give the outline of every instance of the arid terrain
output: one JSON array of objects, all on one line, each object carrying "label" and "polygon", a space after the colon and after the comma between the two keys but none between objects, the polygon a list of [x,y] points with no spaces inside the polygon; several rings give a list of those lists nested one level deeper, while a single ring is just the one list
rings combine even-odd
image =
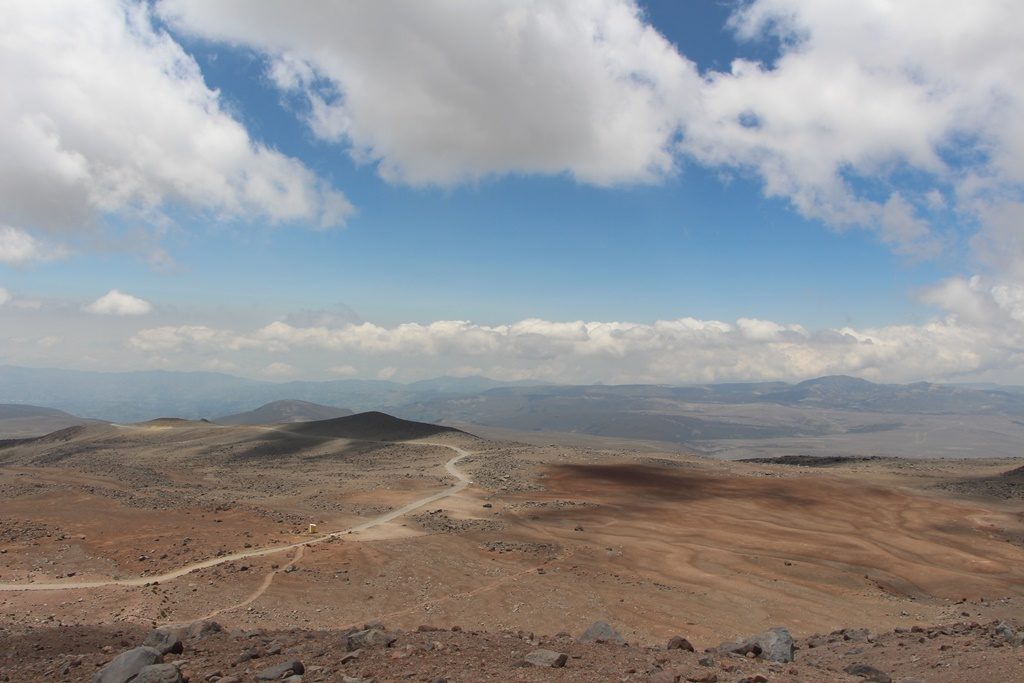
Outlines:
[{"label": "arid terrain", "polygon": [[[167,419],[132,425],[87,425],[4,445],[0,458],[0,681],[88,680],[121,651],[140,645],[152,628],[213,620],[222,627],[184,637],[184,652],[165,655],[191,681],[250,681],[273,664],[300,659],[306,681],[413,680],[723,681],[1018,680],[1024,676],[1024,648],[1015,645],[1024,626],[1024,474],[1014,460],[788,459],[784,462],[729,462],[643,448],[497,441],[372,413],[310,423],[250,426]],[[784,626],[797,641],[794,662],[704,650]],[[597,620],[611,624],[629,646],[575,640]],[[523,657],[540,648],[569,655],[563,668],[522,667]],[[376,621],[389,642],[353,643],[352,631]],[[695,648],[666,650],[665,643],[678,634]]]}]

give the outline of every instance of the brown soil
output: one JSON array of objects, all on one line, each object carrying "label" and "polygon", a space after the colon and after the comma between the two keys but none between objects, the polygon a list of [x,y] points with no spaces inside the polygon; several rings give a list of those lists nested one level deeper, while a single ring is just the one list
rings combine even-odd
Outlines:
[{"label": "brown soil", "polygon": [[[405,634],[392,652],[367,654],[353,670],[396,681],[408,665],[419,681],[435,670],[457,681],[489,680],[494,672],[516,680],[644,680],[658,655],[641,648],[607,649],[552,639],[539,644],[581,655],[558,673],[511,666],[529,644],[511,633],[577,633],[597,619],[609,620],[631,642],[650,645],[682,632],[700,649],[783,624],[799,639],[855,626],[890,634],[877,645],[826,645],[812,675],[810,653],[798,659],[796,674],[744,663],[719,677],[729,681],[765,669],[771,680],[845,680],[823,674],[857,648],[897,670],[898,655],[915,652],[900,673],[929,681],[953,680],[952,671],[987,671],[1009,680],[1022,673],[1021,649],[991,647],[981,631],[937,636],[956,644],[891,631],[959,621],[1019,620],[1024,598],[1024,514],[1008,499],[941,488],[951,482],[996,476],[1016,466],[1008,461],[859,461],[818,468],[710,461],[677,454],[486,442],[458,433],[430,438],[476,452],[458,464],[473,485],[383,524],[324,542],[220,563],[156,585],[24,591],[19,586],[153,576],[214,557],[301,542],[309,522],[323,533],[349,528],[453,486],[456,481],[444,466],[454,453],[443,445],[375,443],[290,434],[265,428],[164,422],[135,428],[95,427],[0,450],[0,570],[0,638],[29,654],[17,681],[42,680],[45,643],[63,633],[118,648],[155,624],[187,622],[213,615],[229,629],[288,632],[299,643],[302,631],[342,629],[376,619],[408,632],[425,623],[481,633],[443,633],[458,650],[422,651],[426,634]],[[304,652],[325,671],[341,671],[321,633]],[[221,667],[245,635],[234,634],[221,650],[194,650],[205,666]],[[113,656],[84,646],[89,667]],[[338,680],[323,672],[306,680]],[[393,659],[407,643],[414,650]]]}]

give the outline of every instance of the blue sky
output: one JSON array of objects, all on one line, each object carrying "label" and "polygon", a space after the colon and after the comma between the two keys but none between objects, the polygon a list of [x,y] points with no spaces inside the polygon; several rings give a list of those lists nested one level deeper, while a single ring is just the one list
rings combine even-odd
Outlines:
[{"label": "blue sky", "polygon": [[[877,379],[1005,377],[1016,340],[995,339],[1015,317],[1016,253],[1014,222],[1021,189],[1020,170],[991,150],[1018,144],[1019,124],[1008,124],[1020,93],[1009,79],[994,82],[1005,111],[970,88],[980,65],[950,75],[947,63],[985,43],[991,63],[1022,63],[1020,51],[994,34],[1006,17],[978,11],[989,24],[958,36],[956,26],[911,23],[910,12],[889,12],[877,46],[842,48],[829,36],[869,32],[879,24],[867,2],[830,14],[801,0],[706,3],[603,1],[584,4],[589,28],[570,4],[488,3],[473,13],[441,1],[390,22],[365,9],[282,20],[271,7],[169,0],[154,4],[84,3],[80,19],[117,33],[116,46],[77,43],[67,21],[24,3],[9,30],[57,29],[50,56],[15,46],[6,60],[77,84],[99,115],[66,120],[55,114],[69,91],[26,82],[20,122],[42,120],[71,158],[86,160],[91,182],[67,181],[71,220],[49,215],[64,199],[40,173],[39,192],[53,195],[43,209],[24,198],[33,176],[6,169],[10,208],[0,223],[0,323],[8,336],[0,362],[101,368],[221,369],[251,375],[318,377],[334,367],[342,375],[411,378],[447,373],[577,381],[705,381],[846,372]],[[542,353],[522,353],[514,325],[533,318],[549,324],[629,324],[658,341],[624,349],[585,326],[580,333],[532,332],[553,345]],[[86,65],[123,62],[127,53],[153,68],[125,75],[125,92],[93,88]],[[247,178],[296,183],[305,200],[287,216],[280,195],[236,190]],[[951,31],[950,54],[908,67],[905,49]],[[691,318],[724,337],[665,336],[656,323]],[[377,41],[327,30],[332,21],[382,33]],[[146,106],[149,91],[182,100],[181,111]],[[511,33],[534,48],[511,58],[498,47]],[[445,321],[467,321],[458,342],[430,327]],[[403,323],[420,325],[424,346],[395,338]],[[329,222],[325,205],[341,196],[354,210]],[[358,323],[371,324],[380,347],[350,338]],[[389,48],[404,35],[423,41],[417,56]],[[31,166],[48,160],[18,148],[12,131],[7,144]],[[318,100],[342,129],[312,120]],[[946,364],[906,363],[907,354],[948,357]],[[612,128],[601,102],[626,102]],[[164,130],[197,131],[185,147]],[[103,131],[91,131],[124,96],[114,118]],[[524,108],[519,117],[495,109],[502,100]],[[260,331],[275,323],[287,324],[290,338]],[[948,93],[927,97],[933,73]],[[576,128],[595,132],[559,149]],[[767,324],[761,333],[745,333],[746,318]],[[505,148],[492,142],[506,134],[525,143]],[[497,334],[481,348],[460,340]],[[411,91],[421,109],[395,103]],[[231,135],[242,139],[241,148],[219,148]],[[404,61],[436,57],[437,68]],[[808,74],[836,74],[808,85]],[[109,144],[93,151],[91,133]],[[71,352],[73,338],[89,352]]]}]

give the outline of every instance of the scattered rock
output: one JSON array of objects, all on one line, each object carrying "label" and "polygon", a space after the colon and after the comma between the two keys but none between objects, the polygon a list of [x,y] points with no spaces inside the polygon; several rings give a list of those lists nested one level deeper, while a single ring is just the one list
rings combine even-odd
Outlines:
[{"label": "scattered rock", "polygon": [[694,683],[717,683],[718,677],[716,673],[712,671],[696,671],[686,675],[686,681]]},{"label": "scattered rock", "polygon": [[680,678],[679,674],[671,671],[660,671],[654,673],[648,677],[648,683],[677,683]]},{"label": "scattered rock", "polygon": [[128,683],[136,678],[143,668],[153,664],[161,663],[163,657],[156,649],[145,646],[141,646],[123,652],[105,666],[93,676],[92,683]]},{"label": "scattered rock", "polygon": [[718,652],[745,655],[751,654],[756,657],[771,661],[786,663],[794,661],[794,640],[786,628],[777,627],[739,642],[724,643],[717,648]]},{"label": "scattered rock", "polygon": [[869,665],[862,663],[853,663],[844,668],[844,672],[854,676],[858,676],[868,683],[892,683],[891,677],[883,671]]},{"label": "scattered rock", "polygon": [[625,640],[614,628],[604,621],[597,621],[584,631],[578,639],[579,642],[612,643],[622,645],[626,644]]},{"label": "scattered rock", "polygon": [[671,650],[678,649],[690,652],[695,652],[693,645],[685,638],[679,635],[671,637],[666,646],[666,650]]},{"label": "scattered rock", "polygon": [[1024,633],[1019,633],[1011,626],[1001,621],[996,627],[996,632],[1012,645],[1016,647],[1024,644]]},{"label": "scattered rock", "polygon": [[564,666],[568,659],[568,655],[564,653],[560,653],[544,649],[539,649],[529,653],[525,656],[524,661],[532,666],[539,667],[560,668]]},{"label": "scattered rock", "polygon": [[389,647],[396,641],[396,636],[390,634],[379,628],[368,628],[363,630],[352,633],[347,636],[347,647],[348,651],[353,651],[361,649],[383,647]]},{"label": "scattered rock", "polygon": [[283,662],[267,668],[259,672],[256,676],[256,680],[263,681],[274,681],[282,679],[287,674],[303,674],[305,669],[302,663],[297,660]]}]

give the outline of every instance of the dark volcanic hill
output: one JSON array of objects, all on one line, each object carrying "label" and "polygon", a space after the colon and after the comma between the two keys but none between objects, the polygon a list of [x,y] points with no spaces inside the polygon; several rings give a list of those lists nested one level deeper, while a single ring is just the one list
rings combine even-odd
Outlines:
[{"label": "dark volcanic hill", "polygon": [[461,430],[444,426],[401,419],[381,412],[372,411],[333,419],[296,424],[285,429],[289,432],[306,436],[354,439],[368,441],[408,441],[443,434],[465,434]]},{"label": "dark volcanic hill", "polygon": [[353,411],[345,408],[340,408],[299,400],[280,400],[268,403],[250,411],[225,416],[215,419],[216,423],[234,425],[244,425],[277,424],[307,422],[326,420],[353,415]]}]

